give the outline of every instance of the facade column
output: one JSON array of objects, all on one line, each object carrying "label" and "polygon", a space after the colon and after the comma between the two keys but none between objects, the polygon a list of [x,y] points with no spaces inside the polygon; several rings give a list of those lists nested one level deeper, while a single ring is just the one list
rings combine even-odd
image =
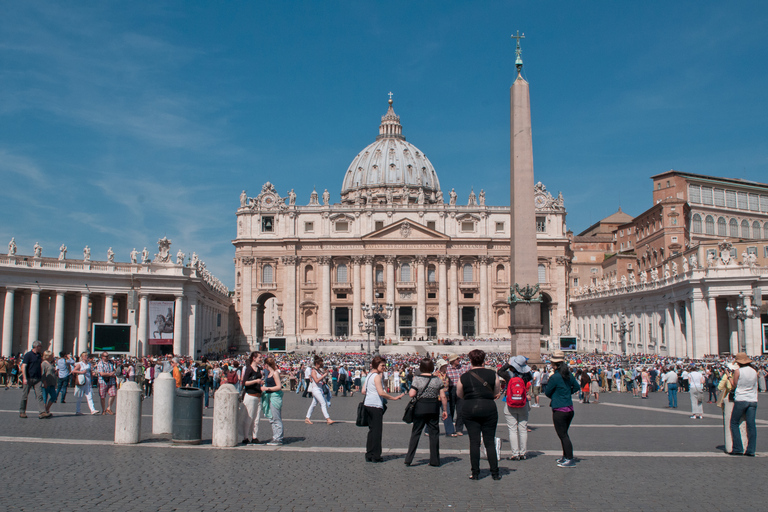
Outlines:
[{"label": "facade column", "polygon": [[114,319],[113,318],[113,295],[110,294],[105,296],[105,302],[104,316],[103,323],[113,323]]},{"label": "facade column", "polygon": [[449,323],[449,337],[454,338],[460,337],[459,324],[459,306],[458,299],[459,295],[458,290],[458,270],[459,260],[458,256],[450,256],[450,275],[449,279],[450,283],[450,302],[448,306],[449,314],[448,313]]},{"label": "facade column", "polygon": [[2,356],[11,357],[13,348],[12,344],[14,308],[15,289],[11,288],[6,288],[6,293],[5,297],[3,321],[2,350]]},{"label": "facade column", "polygon": [[173,351],[174,355],[183,355],[182,338],[183,323],[182,323],[184,311],[183,310],[183,305],[184,295],[178,295],[175,297],[174,320],[173,345]]},{"label": "facade column", "polygon": [[40,290],[31,290],[30,303],[29,325],[28,338],[28,350],[31,350],[33,341],[38,340],[39,334],[39,312]]},{"label": "facade column", "polygon": [[707,299],[708,310],[707,315],[709,322],[709,353],[715,355],[719,354],[718,332],[717,327],[717,323],[716,300],[714,296],[710,294]]},{"label": "facade column", "polygon": [[77,355],[83,352],[90,352],[89,348],[90,346],[90,340],[88,336],[88,307],[90,298],[88,293],[81,293],[79,314],[78,337]]},{"label": "facade column", "polygon": [[196,297],[189,297],[189,311],[188,327],[189,331],[188,336],[189,350],[190,354],[193,358],[198,359],[198,351],[203,349],[201,338],[198,332],[197,325],[198,301]]},{"label": "facade column", "polygon": [[397,315],[393,313],[398,309],[395,305],[395,289],[396,287],[394,262],[395,264],[395,256],[389,255],[385,257],[386,265],[386,303],[391,304],[396,308],[391,316],[385,320],[385,337],[392,339],[394,339],[396,335],[395,328]]},{"label": "facade column", "polygon": [[692,358],[696,358],[695,341],[693,336],[692,299],[687,299],[682,303],[684,304],[685,324],[685,331],[683,335],[685,346],[685,351],[686,357]]},{"label": "facade column", "polygon": [[662,327],[662,332],[661,337],[663,340],[667,351],[667,355],[671,357],[676,357],[674,345],[671,337],[673,322],[673,311],[670,305],[668,303],[664,309],[664,323]]},{"label": "facade column", "polygon": [[321,277],[321,294],[319,302],[320,311],[319,312],[320,321],[318,337],[329,339],[331,336],[331,271],[330,264],[332,259],[328,256],[322,256],[317,259],[320,265]]},{"label": "facade column", "polygon": [[[480,296],[479,319],[479,337],[488,337],[488,273],[487,273],[489,258],[486,256],[481,256],[478,258],[479,272],[479,290]],[[550,338],[552,338],[552,333],[550,333]]]},{"label": "facade column", "polygon": [[374,290],[375,286],[373,274],[373,256],[367,255],[363,256],[363,260],[365,269],[365,303],[371,305],[374,301]]},{"label": "facade column", "polygon": [[425,274],[426,270],[425,265],[425,256],[419,255],[415,257],[417,265],[417,296],[416,319],[416,326],[415,337],[421,337],[426,335],[426,283]]},{"label": "facade column", "polygon": [[297,320],[296,313],[299,300],[296,279],[297,267],[299,260],[299,256],[290,255],[282,258],[284,273],[285,292],[286,296],[283,301],[285,306],[283,312],[285,316],[283,319],[284,330],[283,334],[292,341],[295,341],[297,331]]},{"label": "facade column", "polygon": [[53,343],[51,349],[54,355],[58,356],[58,355],[63,349],[64,327],[64,323],[65,319],[64,314],[64,306],[65,295],[63,291],[57,291],[56,295]]},{"label": "facade column", "polygon": [[[139,317],[137,337],[138,347],[138,352],[139,356],[144,356],[148,354],[148,295],[143,293],[139,297]],[[87,301],[86,303],[86,310],[87,308]],[[82,314],[81,316],[81,323],[82,321]]]},{"label": "facade column", "polygon": [[[242,275],[241,276],[241,286],[242,294],[239,307],[241,328],[241,340],[238,340],[238,345],[242,340],[248,344],[252,342],[254,335],[254,326],[252,322],[252,289],[254,285],[252,277],[252,270],[255,262],[255,258],[251,256],[244,256],[240,258]],[[203,328],[203,339],[205,338],[206,332]]]},{"label": "facade column", "polygon": [[439,300],[438,321],[438,325],[437,338],[445,338],[448,334],[448,309],[447,282],[447,270],[446,266],[447,258],[444,254],[437,257],[438,265],[438,296]]},{"label": "facade column", "polygon": [[352,337],[357,338],[361,336],[360,330],[358,324],[361,320],[361,256],[352,256],[353,274],[353,302],[351,319],[352,325],[350,330]]}]

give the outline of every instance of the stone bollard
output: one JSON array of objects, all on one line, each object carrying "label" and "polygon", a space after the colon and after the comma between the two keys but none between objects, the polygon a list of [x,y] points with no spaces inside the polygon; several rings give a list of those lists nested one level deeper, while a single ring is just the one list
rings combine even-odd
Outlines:
[{"label": "stone bollard", "polygon": [[[724,443],[726,453],[732,451],[733,445],[730,427],[730,424],[734,403],[726,399],[723,402]],[[745,450],[747,446],[746,415],[741,417],[740,425],[740,429],[739,429],[742,441],[742,446]]]},{"label": "stone bollard", "polygon": [[173,410],[176,388],[176,383],[174,378],[169,373],[163,372],[155,380],[153,386],[153,417],[152,434],[171,434],[173,426]]},{"label": "stone bollard", "polygon": [[238,426],[239,394],[233,384],[223,384],[216,392],[214,398],[214,411],[212,445],[218,447],[232,447],[237,445],[238,441]]},{"label": "stone bollard", "polygon": [[135,444],[139,443],[141,435],[141,414],[142,404],[141,389],[137,383],[128,381],[122,384],[117,393],[117,408],[115,422],[115,433],[114,442],[117,444]]}]

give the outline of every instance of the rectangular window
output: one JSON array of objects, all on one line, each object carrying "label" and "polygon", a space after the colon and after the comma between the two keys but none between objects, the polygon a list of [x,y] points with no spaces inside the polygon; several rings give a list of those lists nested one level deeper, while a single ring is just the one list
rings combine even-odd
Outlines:
[{"label": "rectangular window", "polygon": [[755,246],[751,246],[753,247],[747,247],[747,253],[757,255],[757,247]]},{"label": "rectangular window", "polygon": [[764,256],[763,256],[764,258],[768,258],[768,246],[764,246]]},{"label": "rectangular window", "polygon": [[337,232],[347,232],[349,229],[349,223],[346,221],[340,221],[336,222],[335,227]]},{"label": "rectangular window", "polygon": [[726,190],[726,206],[729,208],[736,208],[736,192],[732,190]]},{"label": "rectangular window", "polygon": [[461,224],[461,231],[464,232],[473,232],[474,230],[474,222],[470,221],[463,221]]},{"label": "rectangular window", "polygon": [[263,217],[262,218],[262,232],[273,232],[274,228],[274,217],[270,216],[265,216]]},{"label": "rectangular window", "polygon": [[703,204],[708,205],[713,205],[713,189],[710,187],[702,187],[701,192],[701,200]]},{"label": "rectangular window", "polygon": [[427,221],[427,228],[432,230],[436,230],[436,222],[434,221]]},{"label": "rectangular window", "polygon": [[314,230],[314,223],[312,222],[305,222],[304,225],[304,231],[307,233],[313,232]]},{"label": "rectangular window", "polygon": [[749,193],[749,209],[752,211],[759,211],[760,208],[759,203],[759,196],[756,194]]},{"label": "rectangular window", "polygon": [[724,207],[725,205],[725,191],[722,189],[714,189],[714,204],[715,206]]},{"label": "rectangular window", "polygon": [[375,292],[375,298],[378,299],[383,299],[384,297],[384,292]]},{"label": "rectangular window", "polygon": [[375,230],[379,230],[383,229],[384,225],[384,221],[375,221]]},{"label": "rectangular window", "polygon": [[701,203],[701,189],[699,185],[689,184],[688,197],[689,202],[697,204]]},{"label": "rectangular window", "polygon": [[760,210],[763,212],[768,212],[768,196],[762,195],[760,197]]},{"label": "rectangular window", "polygon": [[436,297],[436,293],[434,292],[428,292],[427,294],[427,298],[430,299],[435,299]]},{"label": "rectangular window", "polygon": [[218,313],[217,316],[217,327],[221,327],[221,313]]},{"label": "rectangular window", "polygon": [[340,283],[347,283],[347,266],[344,264],[340,264],[337,268],[337,282]]},{"label": "rectangular window", "polygon": [[384,281],[384,272],[382,268],[377,268],[375,272],[375,279],[377,283],[383,283]]},{"label": "rectangular window", "polygon": [[574,287],[578,287],[579,285],[579,279],[580,278],[577,277],[573,278],[573,285]]},{"label": "rectangular window", "polygon": [[337,299],[345,299],[347,298],[347,294],[345,293],[339,293],[337,294],[336,295]]},{"label": "rectangular window", "polygon": [[435,268],[430,266],[427,270],[427,281],[431,283],[437,282],[436,281],[436,275]]},{"label": "rectangular window", "polygon": [[546,217],[538,217],[537,215],[536,220],[536,231],[540,233],[542,233],[546,232]]},{"label": "rectangular window", "polygon": [[474,294],[472,293],[464,293],[463,296],[466,299],[472,299],[474,298]]},{"label": "rectangular window", "polygon": [[503,232],[504,230],[504,222],[497,222],[495,223],[496,227],[496,232]]},{"label": "rectangular window", "polygon": [[674,243],[678,241],[678,237],[676,236],[672,236],[671,239],[672,242]]},{"label": "rectangular window", "polygon": [[743,210],[747,210],[748,208],[748,196],[746,192],[738,192],[737,194],[738,204],[738,208]]}]

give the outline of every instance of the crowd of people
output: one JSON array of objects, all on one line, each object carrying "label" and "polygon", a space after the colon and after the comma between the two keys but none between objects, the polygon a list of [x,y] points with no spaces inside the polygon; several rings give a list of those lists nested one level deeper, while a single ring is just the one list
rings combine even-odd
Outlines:
[{"label": "crowd of people", "polygon": [[[572,396],[578,393],[580,403],[599,403],[600,392],[626,392],[639,399],[647,399],[650,393],[667,392],[669,408],[678,408],[677,390],[689,393],[692,419],[703,419],[703,403],[732,404],[731,427],[734,433],[732,454],[755,455],[755,416],[758,392],[766,392],[767,359],[739,354],[734,358],[709,357],[701,360],[668,357],[651,354],[615,355],[553,352],[541,356],[545,364],[528,366],[525,357],[471,350],[465,363],[458,354],[395,354],[385,358],[363,352],[322,354],[270,353],[266,358],[258,352],[214,360],[166,356],[131,357],[106,353],[55,356],[37,341],[29,352],[14,358],[0,358],[0,384],[23,388],[19,416],[25,419],[29,392],[36,394],[40,419],[52,418],[52,404],[65,402],[69,387],[74,387],[77,415],[81,415],[81,402],[85,399],[92,414],[113,415],[117,390],[124,381],[138,382],[145,396],[151,396],[155,379],[163,372],[171,374],[177,387],[192,386],[204,390],[204,407],[209,408],[209,395],[225,383],[233,384],[241,395],[242,411],[237,428],[244,444],[259,443],[258,431],[261,414],[268,418],[272,427],[271,446],[283,444],[282,402],[284,392],[291,391],[312,399],[304,421],[312,425],[312,415],[318,405],[327,424],[334,424],[327,411],[332,396],[363,393],[364,422],[369,427],[365,461],[381,463],[383,416],[388,400],[398,400],[407,394],[415,402],[412,431],[405,463],[410,466],[424,429],[429,437],[431,466],[439,466],[439,424],[442,420],[446,437],[464,436],[465,427],[470,442],[471,479],[478,479],[481,444],[487,455],[493,479],[500,478],[495,434],[499,417],[495,401],[502,396],[513,460],[526,460],[528,410],[539,406],[542,393],[550,398],[554,426],[564,453],[557,463],[561,467],[576,466],[568,430],[574,416]],[[740,422],[746,420],[748,433],[746,449],[736,437]],[[101,409],[95,407],[92,390],[98,390]]]}]

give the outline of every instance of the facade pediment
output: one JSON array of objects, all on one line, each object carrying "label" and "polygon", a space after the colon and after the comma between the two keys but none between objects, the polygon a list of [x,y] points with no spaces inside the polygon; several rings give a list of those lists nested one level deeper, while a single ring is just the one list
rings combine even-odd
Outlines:
[{"label": "facade pediment", "polygon": [[427,240],[440,241],[449,241],[450,237],[417,223],[403,219],[381,229],[368,234],[362,237],[362,241],[393,240],[401,241],[406,240],[416,240],[423,241]]}]

